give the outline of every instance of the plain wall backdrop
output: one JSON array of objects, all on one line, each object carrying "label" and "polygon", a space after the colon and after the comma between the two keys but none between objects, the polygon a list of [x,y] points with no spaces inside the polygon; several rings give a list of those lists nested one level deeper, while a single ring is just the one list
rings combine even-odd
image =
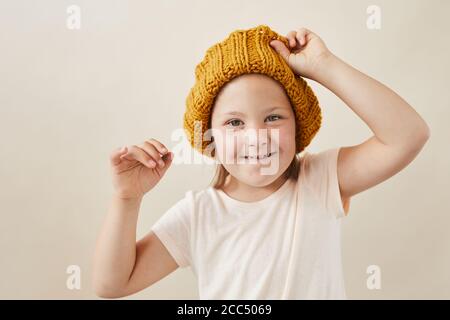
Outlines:
[{"label": "plain wall backdrop", "polygon": [[[194,81],[194,69],[210,46],[224,39],[232,31],[266,24],[282,35],[303,25],[317,33],[338,57],[390,87],[412,105],[431,128],[431,138],[415,161],[394,177],[352,198],[349,217],[344,218],[342,227],[343,257],[347,294],[349,299],[450,299],[450,293],[450,180],[449,121],[450,117],[449,60],[450,2],[446,0],[401,0],[395,1],[329,0],[171,1],[49,0],[44,1],[0,0],[0,180],[1,219],[0,224],[0,299],[96,299],[91,284],[92,258],[96,237],[109,205],[112,189],[109,167],[109,154],[113,149],[126,144],[136,144],[153,137],[172,148],[180,142],[171,140],[172,133],[181,128],[186,96]],[[156,220],[188,190],[205,188],[213,176],[213,165],[178,164],[172,166],[164,178],[143,200],[138,225],[138,238],[144,236]],[[364,122],[331,92],[313,81],[307,80],[319,98],[323,115],[323,126],[307,150],[315,152],[334,147],[360,143],[373,134]],[[190,268],[180,269],[129,299],[198,298],[196,281]],[[366,285],[367,267],[378,265],[381,271],[381,290],[369,290]],[[72,264],[81,268],[81,290],[69,290],[65,284],[69,276],[65,271]],[[366,24],[370,4],[381,8],[381,30],[370,30]],[[67,27],[69,5],[77,5],[81,10],[81,28],[73,30]]]}]

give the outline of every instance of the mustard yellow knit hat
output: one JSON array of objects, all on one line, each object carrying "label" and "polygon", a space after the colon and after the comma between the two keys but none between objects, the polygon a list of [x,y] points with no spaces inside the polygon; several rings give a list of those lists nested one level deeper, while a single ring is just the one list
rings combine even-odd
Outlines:
[{"label": "mustard yellow knit hat", "polygon": [[[210,126],[210,119],[215,98],[224,85],[237,76],[248,73],[258,73],[267,75],[276,80],[284,87],[293,108],[296,119],[296,152],[300,153],[311,141],[320,128],[322,116],[318,101],[313,91],[303,78],[295,74],[281,56],[269,45],[270,41],[277,39],[281,41],[289,48],[288,40],[274,32],[267,25],[261,25],[247,30],[237,30],[233,32],[224,40],[212,46],[207,50],[203,60],[195,68],[195,82],[186,99],[186,108],[183,119],[184,130],[192,147],[203,154],[210,155],[204,150],[212,142],[201,138],[200,132],[203,136]],[[196,121],[201,121],[201,129],[194,127]]]}]

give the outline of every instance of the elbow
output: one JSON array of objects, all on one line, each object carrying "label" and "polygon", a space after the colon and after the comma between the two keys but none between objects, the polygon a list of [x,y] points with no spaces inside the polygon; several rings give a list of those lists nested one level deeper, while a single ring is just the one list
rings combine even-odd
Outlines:
[{"label": "elbow", "polygon": [[94,292],[97,297],[107,299],[114,299],[121,298],[125,296],[126,295],[122,294],[123,291],[116,288],[113,288],[109,286],[105,285],[97,284],[93,284]]},{"label": "elbow", "polygon": [[120,298],[125,296],[123,287],[117,284],[95,275],[95,272],[94,272],[91,284],[94,292],[96,296],[100,298],[111,299],[115,299]]},{"label": "elbow", "polygon": [[431,131],[428,125],[425,122],[425,134],[424,132],[425,138],[425,144],[428,141],[431,135]]},{"label": "elbow", "polygon": [[431,132],[430,134],[430,129],[426,122],[424,120],[423,122],[417,131],[418,133],[418,135],[417,142],[421,149],[422,148],[430,138]]},{"label": "elbow", "polygon": [[410,135],[408,140],[409,140],[406,144],[405,149],[406,149],[415,154],[419,153],[423,148],[427,142],[430,138],[430,134],[431,135],[429,126],[423,121],[421,123],[416,126],[411,135]]}]

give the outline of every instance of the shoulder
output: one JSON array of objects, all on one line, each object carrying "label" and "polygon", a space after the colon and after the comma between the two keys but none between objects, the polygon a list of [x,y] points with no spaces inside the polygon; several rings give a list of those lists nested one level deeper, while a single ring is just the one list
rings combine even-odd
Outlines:
[{"label": "shoulder", "polygon": [[213,200],[214,196],[214,191],[212,187],[208,187],[203,189],[198,190],[196,189],[192,189],[185,191],[184,196],[175,203],[174,206],[175,207],[187,209],[192,212],[198,211],[196,210],[205,204],[209,203]]},{"label": "shoulder", "polygon": [[341,147],[334,147],[318,152],[305,152],[302,158],[300,175],[308,189],[312,190],[325,205],[328,209],[332,210],[336,213],[338,217],[344,216],[348,214],[350,205],[350,198],[343,198],[340,189],[338,174],[338,158]]},{"label": "shoulder", "polygon": [[326,149],[318,152],[305,151],[300,161],[301,165],[301,169],[299,174],[309,179],[319,179],[325,177],[323,175],[336,168],[332,167],[337,165],[337,159],[340,147]]}]

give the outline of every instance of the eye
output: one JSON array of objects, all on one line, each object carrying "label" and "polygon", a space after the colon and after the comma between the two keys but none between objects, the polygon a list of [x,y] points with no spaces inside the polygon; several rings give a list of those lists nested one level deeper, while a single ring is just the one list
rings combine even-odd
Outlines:
[{"label": "eye", "polygon": [[242,121],[238,119],[231,119],[233,120],[228,120],[230,121],[226,122],[226,125],[231,125],[232,127],[236,127],[240,125],[238,124],[243,122]]},{"label": "eye", "polygon": [[266,118],[268,119],[274,119],[275,117],[275,120],[271,120],[271,121],[275,121],[276,120],[281,119],[281,116],[277,115],[271,115]]}]

